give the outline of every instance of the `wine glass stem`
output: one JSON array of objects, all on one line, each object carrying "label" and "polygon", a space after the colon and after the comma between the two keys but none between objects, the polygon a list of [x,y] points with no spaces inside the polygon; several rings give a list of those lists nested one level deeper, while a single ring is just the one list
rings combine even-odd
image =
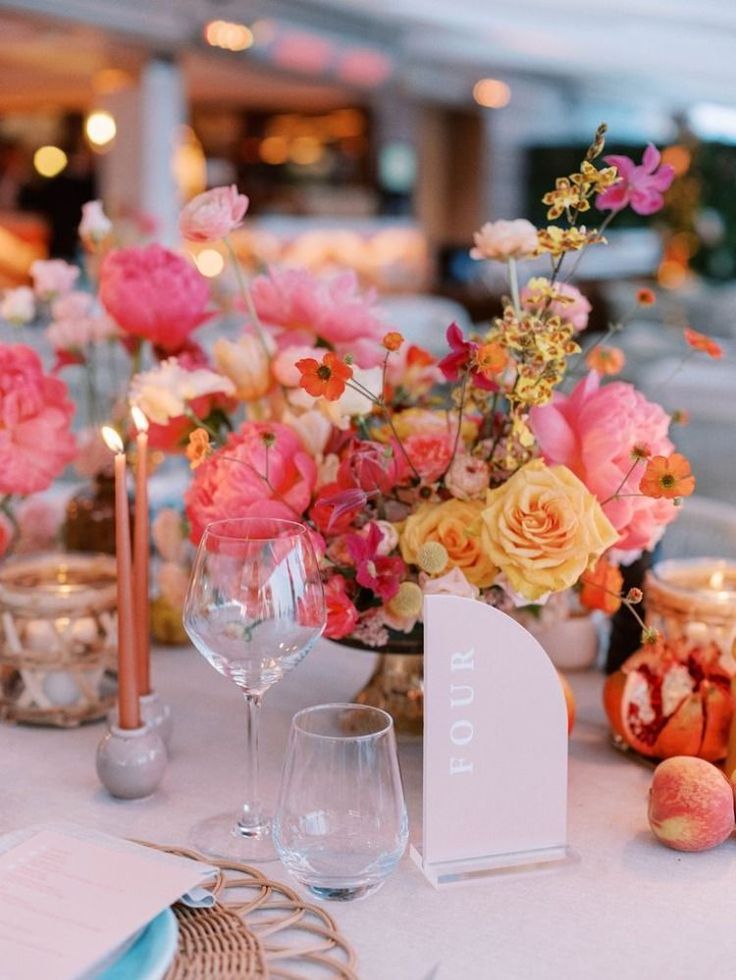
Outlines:
[{"label": "wine glass stem", "polygon": [[259,730],[262,695],[250,694],[244,694],[247,709],[246,722],[246,771],[245,786],[246,796],[239,822],[240,829],[246,834],[250,833],[255,834],[265,826],[265,821],[259,799]]}]

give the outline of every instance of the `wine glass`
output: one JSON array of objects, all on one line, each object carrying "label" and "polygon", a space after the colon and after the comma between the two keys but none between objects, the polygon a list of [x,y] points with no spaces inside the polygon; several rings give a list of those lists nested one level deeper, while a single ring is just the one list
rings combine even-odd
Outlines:
[{"label": "wine glass", "polygon": [[386,712],[370,706],[355,704],[328,704],[302,710],[293,717],[273,833],[276,849],[287,870],[316,897],[325,900],[346,901],[362,898],[377,890],[394,869],[407,845],[408,825],[392,720]]},{"label": "wine glass", "polygon": [[192,830],[192,844],[207,854],[243,861],[274,860],[270,818],[260,798],[258,780],[259,757],[258,738],[260,709],[264,692],[302,661],[322,632],[325,624],[325,603],[318,564],[307,527],[294,521],[266,518],[233,518],[209,523],[199,545],[184,606],[183,625],[197,649],[217,671],[235,683],[243,692],[247,707],[245,786],[246,800],[239,815],[225,814],[203,821]]}]

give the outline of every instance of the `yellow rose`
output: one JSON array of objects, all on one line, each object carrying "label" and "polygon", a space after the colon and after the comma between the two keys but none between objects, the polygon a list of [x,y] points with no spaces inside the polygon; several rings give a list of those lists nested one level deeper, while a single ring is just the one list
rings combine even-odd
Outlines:
[{"label": "yellow rose", "polygon": [[503,485],[487,494],[487,503],[482,514],[484,548],[507,578],[512,588],[530,601],[535,601],[547,593],[560,591],[573,585],[587,568],[595,563],[600,555],[617,541],[619,537],[595,497],[569,469],[562,465],[548,466],[538,458],[523,466]]},{"label": "yellow rose", "polygon": [[403,558],[407,563],[416,564],[419,551],[429,540],[443,544],[448,556],[447,568],[458,567],[471,583],[481,588],[490,586],[496,577],[498,570],[491,560],[481,538],[481,513],[485,505],[482,501],[465,501],[451,499],[440,503],[423,503],[404,523],[400,538],[400,546]]}]

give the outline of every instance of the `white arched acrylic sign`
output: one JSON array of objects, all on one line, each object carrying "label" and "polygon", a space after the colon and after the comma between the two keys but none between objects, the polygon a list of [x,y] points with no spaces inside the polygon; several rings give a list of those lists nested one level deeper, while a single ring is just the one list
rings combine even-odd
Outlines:
[{"label": "white arched acrylic sign", "polygon": [[424,610],[425,653],[423,826],[421,852],[414,847],[411,854],[433,884],[438,885],[513,867],[533,866],[566,857],[567,771],[567,718],[564,697],[555,668],[536,639],[511,617],[481,602],[451,595],[426,596]]}]

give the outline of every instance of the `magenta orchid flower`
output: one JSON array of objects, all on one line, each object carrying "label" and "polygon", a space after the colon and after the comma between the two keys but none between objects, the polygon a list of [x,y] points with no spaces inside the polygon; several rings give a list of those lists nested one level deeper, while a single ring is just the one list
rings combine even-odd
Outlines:
[{"label": "magenta orchid flower", "polygon": [[375,523],[370,523],[367,536],[349,535],[346,540],[349,551],[356,567],[356,581],[362,586],[369,589],[385,603],[396,595],[399,589],[400,579],[406,567],[401,557],[387,557],[378,555],[378,549],[383,539],[383,535],[380,529]]},{"label": "magenta orchid flower", "polygon": [[644,152],[641,165],[636,165],[632,159],[621,155],[612,155],[605,157],[605,163],[617,167],[620,179],[612,186],[596,197],[596,209],[617,212],[629,206],[639,215],[648,215],[658,212],[664,205],[664,193],[669,189],[675,176],[673,167],[661,163],[661,154],[653,144],[649,144]]},{"label": "magenta orchid flower", "polygon": [[457,323],[453,321],[447,329],[446,338],[450,351],[437,365],[447,381],[456,382],[462,374],[468,371],[473,382],[478,387],[490,391],[498,391],[498,385],[492,380],[487,378],[473,366],[474,358],[480,346],[476,343],[465,339],[463,334]]}]

